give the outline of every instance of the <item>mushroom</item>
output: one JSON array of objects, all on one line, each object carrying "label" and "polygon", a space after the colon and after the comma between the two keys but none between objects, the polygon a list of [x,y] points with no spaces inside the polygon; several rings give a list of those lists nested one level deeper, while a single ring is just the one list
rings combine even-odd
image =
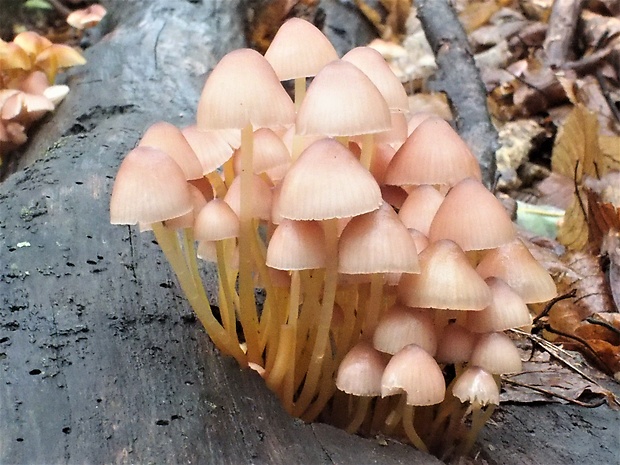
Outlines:
[{"label": "mushroom", "polygon": [[339,366],[336,378],[336,385],[339,390],[359,398],[354,415],[346,428],[347,433],[356,433],[366,417],[371,399],[381,395],[382,387],[382,376],[387,364],[387,359],[382,353],[378,351],[367,341],[362,340],[355,345],[346,355]]}]

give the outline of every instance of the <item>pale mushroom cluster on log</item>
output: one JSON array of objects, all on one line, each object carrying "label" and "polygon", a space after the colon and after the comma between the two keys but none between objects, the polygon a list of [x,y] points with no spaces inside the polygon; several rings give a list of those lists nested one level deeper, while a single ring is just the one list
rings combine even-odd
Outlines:
[{"label": "pale mushroom cluster on log", "polygon": [[[527,303],[547,301],[557,295],[554,282],[518,239],[514,225],[498,199],[484,187],[478,161],[450,125],[442,119],[409,108],[406,92],[376,50],[360,46],[340,58],[319,30],[301,19],[291,19],[280,28],[265,56],[251,49],[238,49],[224,56],[206,80],[198,105],[195,125],[180,129],[162,121],[151,126],[118,169],[109,209],[112,224],[139,224],[142,230],[152,230],[194,311],[218,349],[259,373],[290,413],[310,422],[319,419],[367,434],[384,434],[402,438],[420,449],[440,456],[468,453],[478,433],[499,400],[499,375],[521,371],[519,353],[503,330],[531,325]],[[217,263],[219,316],[212,309],[199,270],[198,258]],[[280,81],[295,79],[295,101],[288,96]],[[263,288],[265,296],[259,307],[255,297],[256,288]]]}]

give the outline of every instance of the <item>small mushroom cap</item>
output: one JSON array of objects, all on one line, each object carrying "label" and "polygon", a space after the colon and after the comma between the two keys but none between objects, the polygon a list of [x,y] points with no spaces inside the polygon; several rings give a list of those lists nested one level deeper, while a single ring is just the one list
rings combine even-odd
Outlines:
[{"label": "small mushroom cap", "polygon": [[282,217],[297,220],[320,220],[355,216],[377,209],[382,202],[380,189],[373,177],[359,162],[349,150],[333,139],[321,139],[310,145],[290,167],[281,184],[278,213]]},{"label": "small mushroom cap", "polygon": [[244,128],[251,124],[254,127],[272,127],[285,126],[293,123],[295,118],[294,104],[282,86],[272,67],[260,53],[250,49],[239,49],[229,53],[223,57],[210,74],[203,88],[197,111],[197,126],[199,130],[216,129]]},{"label": "small mushroom cap", "polygon": [[194,124],[181,130],[181,132],[194,152],[200,163],[202,168],[201,173],[205,175],[214,171],[222,165],[233,156],[234,148],[229,144],[226,133],[234,130],[211,130],[199,131]]},{"label": "small mushroom cap", "polygon": [[216,241],[239,236],[239,220],[237,216],[229,205],[221,199],[216,198],[209,201],[199,212],[196,218],[194,226],[194,235],[196,240],[203,241]]},{"label": "small mushroom cap", "polygon": [[411,405],[421,406],[428,405],[434,405],[442,402],[445,396],[445,381],[441,370],[434,358],[423,349],[414,343],[403,348],[391,358],[383,373],[381,393],[382,397],[403,393],[407,393],[406,404]]},{"label": "small mushroom cap", "polygon": [[409,101],[405,90],[402,84],[398,78],[393,72],[381,54],[375,49],[368,47],[356,47],[345,54],[341,59],[350,62],[364,72],[378,89],[381,93],[388,104],[388,108],[392,111],[405,112],[409,112]]},{"label": "small mushroom cap", "polygon": [[479,333],[498,331],[503,331],[512,328],[518,328],[532,324],[532,317],[528,308],[521,297],[507,284],[499,278],[493,277],[489,277],[485,281],[491,290],[492,296],[492,300],[489,306],[478,312],[470,312],[467,317],[467,326],[471,331]]},{"label": "small mushroom cap", "polygon": [[98,24],[107,13],[106,9],[100,4],[93,4],[83,9],[74,10],[67,16],[66,20],[69,25],[79,30],[90,28]]},{"label": "small mushroom cap", "polygon": [[297,221],[284,219],[275,230],[270,240],[267,251],[266,264],[270,267],[282,270],[297,270],[321,268],[325,267],[326,257],[325,237],[322,226],[314,221]]},{"label": "small mushroom cap", "polygon": [[270,63],[278,77],[281,81],[298,78],[315,76],[322,68],[330,62],[338,59],[338,55],[332,44],[318,28],[309,22],[299,18],[289,18],[278,30],[265,54],[266,60]]},{"label": "small mushroom cap", "polygon": [[438,348],[435,357],[439,363],[462,363],[466,362],[470,359],[476,340],[476,336],[466,328],[457,324],[449,324],[443,328],[439,339]]},{"label": "small mushroom cap", "polygon": [[378,350],[390,354],[394,354],[409,344],[415,344],[427,351],[430,355],[434,355],[437,349],[437,340],[435,332],[435,327],[433,319],[428,313],[423,310],[411,308],[396,304],[391,307],[381,318],[373,335],[373,345]]},{"label": "small mushroom cap", "polygon": [[465,251],[474,250],[491,249],[514,240],[516,236],[516,230],[509,215],[499,200],[477,180],[468,178],[461,181],[450,190],[439,207],[430,226],[428,236],[431,242],[443,239],[449,239],[455,242]]},{"label": "small mushroom cap", "polygon": [[471,266],[461,248],[453,242],[448,240],[440,240],[429,245],[419,256],[419,261],[421,270],[421,274],[404,274],[398,288],[398,294],[401,301],[406,305],[413,307],[464,310],[481,310],[491,302],[491,292],[487,285]]},{"label": "small mushroom cap", "polygon": [[[289,151],[282,139],[270,128],[260,128],[254,132],[253,153],[253,160],[252,169],[254,173],[259,174],[284,165],[287,167],[291,162],[291,156]],[[236,150],[234,154],[234,162],[235,172],[239,173],[241,169],[241,163],[240,150]]]},{"label": "small mushroom cap", "polygon": [[339,367],[336,379],[336,385],[338,389],[346,393],[358,396],[377,396],[381,395],[381,382],[383,373],[387,363],[385,355],[374,349],[370,343],[366,341],[360,341],[346,354]]},{"label": "small mushroom cap", "polygon": [[477,272],[484,278],[495,276],[503,280],[527,303],[545,302],[557,296],[557,289],[555,283],[549,274],[535,258],[520,239],[516,239],[493,250],[488,251],[477,267]]},{"label": "small mushroom cap", "polygon": [[479,339],[475,346],[469,361],[470,365],[480,367],[492,374],[501,374],[518,373],[522,371],[522,363],[519,352],[510,338],[503,333],[494,332],[485,334]]},{"label": "small mushroom cap", "polygon": [[417,230],[426,236],[428,236],[431,223],[436,213],[444,199],[444,196],[432,186],[428,185],[421,185],[411,191],[401,207],[398,214],[401,220],[407,228],[412,228]]},{"label": "small mushroom cap", "polygon": [[308,89],[297,116],[296,126],[298,134],[321,134],[325,136],[347,136],[374,133],[385,131],[391,129],[391,119],[389,110],[384,98],[376,87],[366,75],[354,65],[345,61],[337,60],[326,65],[316,76]]},{"label": "small mushroom cap", "polygon": [[478,162],[465,143],[446,121],[439,118],[427,118],[419,124],[396,153],[386,171],[385,183],[392,185],[414,185],[427,184],[432,185],[439,184],[451,186],[465,178],[470,177],[480,180],[481,174]]},{"label": "small mushroom cap", "polygon": [[177,163],[165,153],[160,150],[148,147],[137,147],[127,154],[119,168],[113,188],[110,204],[110,215],[112,224],[126,224],[133,225],[139,222],[148,224],[163,221],[189,213],[193,207],[192,198],[183,172]]},{"label": "small mushroom cap", "polygon": [[348,222],[341,234],[338,248],[339,262],[339,272],[349,274],[382,273],[394,272],[399,273],[419,273],[419,266],[415,242],[406,227],[401,222],[391,206],[385,203],[379,208],[371,212],[355,217]]},{"label": "small mushroom cap", "polygon": [[146,131],[142,137],[138,145],[156,148],[164,152],[176,161],[185,174],[187,180],[199,179],[203,177],[203,173],[202,166],[195,153],[180,130],[172,124],[164,121],[160,121],[151,125]]},{"label": "small mushroom cap", "polygon": [[499,389],[492,375],[480,367],[468,367],[456,380],[452,388],[453,395],[458,398],[461,402],[470,404],[478,407],[490,404],[499,405]]},{"label": "small mushroom cap", "polygon": [[[271,217],[272,201],[272,192],[270,187],[259,175],[252,175],[252,189],[251,194],[252,200],[251,217],[263,220],[269,220]],[[223,200],[229,204],[232,209],[238,217],[240,216],[241,196],[241,187],[240,176],[236,176],[231,184]]]}]

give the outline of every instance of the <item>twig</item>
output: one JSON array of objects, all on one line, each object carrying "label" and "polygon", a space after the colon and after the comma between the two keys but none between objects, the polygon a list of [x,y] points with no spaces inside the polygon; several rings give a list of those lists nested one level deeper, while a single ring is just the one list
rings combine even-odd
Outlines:
[{"label": "twig", "polygon": [[51,5],[56,9],[58,13],[64,17],[67,17],[72,11],[70,8],[66,7],[63,3],[58,0],[48,0]]},{"label": "twig", "polygon": [[590,316],[585,319],[588,323],[602,326],[617,334],[618,335],[620,335],[620,329],[617,328],[611,324],[605,321],[598,319],[594,317]]},{"label": "twig", "polygon": [[598,84],[610,110],[617,122],[620,122],[620,111],[613,100],[610,94],[610,90],[608,85],[605,79],[600,70],[597,70],[595,74]]},{"label": "twig", "polygon": [[586,340],[578,336],[574,335],[555,329],[549,324],[545,324],[543,329],[554,334],[573,340],[581,344],[588,349],[597,361],[602,369],[608,374],[613,376],[613,374],[598,354]]},{"label": "twig", "polygon": [[549,26],[543,47],[546,56],[545,61],[545,65],[553,69],[560,68],[569,58],[569,51],[574,41],[575,34],[580,14],[585,0],[555,0],[549,21]]},{"label": "twig", "polygon": [[546,305],[543,311],[533,319],[534,326],[542,318],[548,315],[553,306],[558,302],[570,298],[575,298],[577,291],[576,289],[572,289],[571,291],[562,295],[556,297],[549,301]]},{"label": "twig", "polygon": [[456,116],[456,123],[460,134],[476,156],[481,167],[483,182],[489,189],[495,180],[496,167],[495,152],[499,146],[497,132],[491,123],[487,108],[486,91],[470,50],[466,34],[455,13],[447,0],[415,0],[417,14],[436,59],[438,70],[429,82],[429,89],[446,93]]},{"label": "twig", "polygon": [[566,401],[583,407],[592,408],[598,407],[602,405],[606,402],[606,398],[599,399],[591,403],[583,402],[576,399],[571,398],[562,394],[547,390],[536,386],[530,385],[513,380],[508,378],[504,375],[502,377],[502,381],[512,385],[523,387],[539,392],[552,397],[556,397],[562,399]]},{"label": "twig", "polygon": [[562,353],[572,357],[567,351],[553,344],[541,337],[534,334],[530,334],[518,329],[510,329],[510,331],[528,338],[539,345],[543,349],[559,361],[580,375],[585,379],[602,388],[599,383],[572,363],[559,355]]}]

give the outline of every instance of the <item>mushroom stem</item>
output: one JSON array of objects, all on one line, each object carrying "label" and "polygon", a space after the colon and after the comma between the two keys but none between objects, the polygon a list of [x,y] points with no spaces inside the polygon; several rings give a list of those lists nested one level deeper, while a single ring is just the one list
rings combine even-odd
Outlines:
[{"label": "mushroom stem", "polygon": [[[291,281],[289,297],[288,314],[288,324],[292,329],[293,337],[289,344],[292,356],[290,358],[287,369],[287,373],[282,392],[282,400],[287,411],[292,414],[293,406],[294,389],[295,385],[294,380],[295,373],[297,336],[298,318],[300,299],[300,272],[296,270],[291,273]],[[279,346],[282,344],[283,340],[281,336]]]},{"label": "mushroom stem", "polygon": [[337,285],[338,271],[337,241],[338,224],[336,218],[323,221],[325,231],[327,258],[323,298],[320,313],[318,318],[316,338],[311,356],[310,362],[301,394],[296,405],[296,415],[304,412],[316,394],[321,375],[324,360],[332,357],[328,350],[330,328]]},{"label": "mushroom stem", "polygon": [[412,405],[405,405],[404,408],[402,422],[405,432],[407,436],[413,445],[418,449],[424,452],[428,453],[428,448],[419,436],[416,431],[414,425],[414,421],[415,407]]},{"label": "mushroom stem", "polygon": [[357,403],[355,414],[348,426],[346,427],[346,431],[351,434],[355,434],[359,429],[366,417],[368,412],[368,408],[373,397],[359,397]]},{"label": "mushroom stem", "polygon": [[220,304],[224,326],[227,330],[230,338],[238,344],[238,339],[236,331],[236,310],[239,305],[239,300],[235,290],[231,282],[231,274],[228,269],[228,261],[230,257],[229,251],[234,247],[234,239],[225,239],[216,242],[216,248],[218,272],[219,280],[224,299]]},{"label": "mushroom stem", "polygon": [[375,151],[374,134],[364,134],[362,137],[362,144],[361,149],[360,162],[364,168],[370,170],[370,168]]},{"label": "mushroom stem", "polygon": [[182,289],[194,311],[216,346],[223,352],[233,356],[241,366],[247,366],[247,358],[237,343],[231,339],[226,331],[213,316],[210,305],[205,293],[198,290],[181,250],[176,232],[168,229],[159,221],[151,225],[157,241],[176,274]]},{"label": "mushroom stem", "polygon": [[484,409],[479,405],[472,405],[472,414],[471,427],[467,435],[460,448],[460,453],[464,455],[468,454],[473,446],[477,438],[480,431],[490,418],[495,409],[495,404],[490,404]]},{"label": "mushroom stem", "polygon": [[371,276],[370,291],[370,295],[367,303],[366,320],[363,326],[363,334],[370,336],[372,335],[377,325],[382,308],[384,279],[384,273],[373,273]]},{"label": "mushroom stem", "polygon": [[295,108],[296,112],[298,112],[302,102],[305,97],[306,91],[306,77],[299,77],[294,80],[294,94]]},{"label": "mushroom stem", "polygon": [[212,186],[215,191],[215,197],[218,198],[223,199],[227,192],[227,188],[224,182],[217,171],[213,171],[205,175],[205,176]]},{"label": "mushroom stem", "polygon": [[239,217],[239,292],[240,300],[239,319],[242,324],[247,345],[247,351],[248,361],[262,366],[263,364],[259,341],[259,331],[252,273],[253,258],[252,251],[252,238],[253,234],[252,207],[253,196],[252,195],[253,133],[251,123],[241,130],[241,134],[240,212]]},{"label": "mushroom stem", "polygon": [[295,336],[294,329],[291,325],[286,324],[281,326],[280,331],[280,339],[274,364],[272,369],[268,375],[266,380],[267,384],[271,390],[280,394],[281,392],[281,387],[286,374],[289,369],[291,360],[293,356]]}]

